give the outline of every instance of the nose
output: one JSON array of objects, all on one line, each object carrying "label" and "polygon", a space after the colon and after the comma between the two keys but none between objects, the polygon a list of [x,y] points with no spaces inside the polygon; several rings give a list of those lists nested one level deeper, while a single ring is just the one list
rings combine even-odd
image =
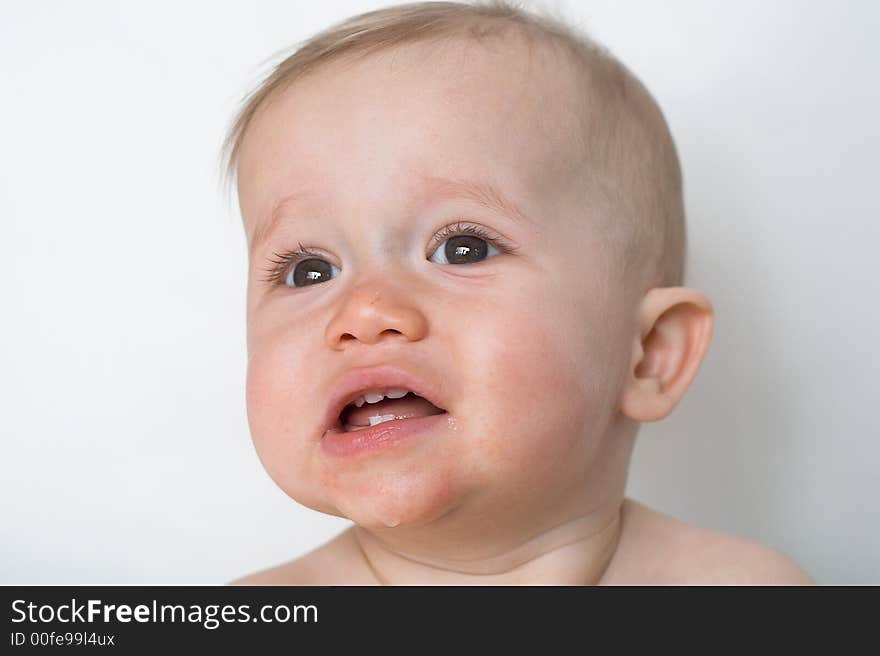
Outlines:
[{"label": "nose", "polygon": [[401,339],[407,341],[415,341],[423,339],[428,331],[427,319],[423,313],[413,302],[413,294],[381,281],[364,282],[352,291],[342,300],[340,308],[328,324],[325,335],[328,346],[335,350],[346,350],[354,340],[369,344],[375,344],[384,339]]}]

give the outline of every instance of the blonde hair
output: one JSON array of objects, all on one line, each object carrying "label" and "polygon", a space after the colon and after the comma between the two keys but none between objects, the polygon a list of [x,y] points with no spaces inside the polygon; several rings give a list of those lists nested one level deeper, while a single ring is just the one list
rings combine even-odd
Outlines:
[{"label": "blonde hair", "polygon": [[223,182],[228,186],[236,173],[241,146],[256,112],[303,76],[342,56],[362,56],[408,43],[466,37],[480,42],[514,28],[529,40],[562,48],[576,65],[584,87],[584,111],[580,119],[585,133],[583,161],[590,165],[587,184],[606,212],[603,228],[610,240],[620,244],[618,261],[624,278],[636,281],[643,291],[658,286],[678,286],[683,283],[686,242],[681,173],[676,150],[663,115],[650,93],[623,64],[585,34],[547,12],[539,14],[527,11],[512,0],[473,0],[469,2],[420,2],[396,5],[353,16],[322,31],[301,43],[255,89],[245,96],[221,146],[220,165]]}]

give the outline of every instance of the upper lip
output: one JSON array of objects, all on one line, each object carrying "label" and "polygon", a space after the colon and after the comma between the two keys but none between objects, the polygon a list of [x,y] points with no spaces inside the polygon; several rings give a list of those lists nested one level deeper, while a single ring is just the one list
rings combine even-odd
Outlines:
[{"label": "upper lip", "polygon": [[369,390],[383,390],[389,388],[401,388],[409,390],[422,397],[441,409],[446,410],[445,402],[439,389],[432,381],[414,372],[412,368],[407,368],[396,365],[375,366],[355,368],[347,371],[334,381],[325,415],[322,434],[337,425],[342,409]]}]

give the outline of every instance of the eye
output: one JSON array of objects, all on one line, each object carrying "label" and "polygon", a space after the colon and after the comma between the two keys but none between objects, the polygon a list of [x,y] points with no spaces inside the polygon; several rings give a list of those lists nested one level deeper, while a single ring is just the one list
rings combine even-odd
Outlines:
[{"label": "eye", "polygon": [[324,260],[311,258],[300,261],[290,269],[284,279],[284,283],[288,286],[301,287],[323,282],[332,278],[332,274],[334,269],[339,272],[338,268]]},{"label": "eye", "polygon": [[[431,245],[438,244],[428,260],[440,264],[474,264],[498,254],[512,253],[517,249],[498,236],[478,226],[459,223],[446,227],[433,237]],[[285,286],[289,288],[300,288],[328,281],[340,273],[340,269],[329,262],[327,256],[299,243],[299,250],[276,253],[270,258],[271,266],[266,268],[267,274],[263,281],[273,286]]]},{"label": "eye", "polygon": [[263,281],[275,285],[284,285],[288,287],[304,287],[330,280],[334,271],[338,274],[340,269],[327,261],[323,255],[299,244],[299,250],[282,253],[274,253],[274,259],[269,260],[274,264],[267,269],[268,275]]},{"label": "eye", "polygon": [[[500,237],[494,236],[481,227],[459,223],[445,228],[433,238],[432,243],[440,243],[428,260],[441,264],[470,264],[482,261],[493,254],[510,253],[513,249],[507,246]],[[442,257],[440,261],[434,258],[438,256]]]}]

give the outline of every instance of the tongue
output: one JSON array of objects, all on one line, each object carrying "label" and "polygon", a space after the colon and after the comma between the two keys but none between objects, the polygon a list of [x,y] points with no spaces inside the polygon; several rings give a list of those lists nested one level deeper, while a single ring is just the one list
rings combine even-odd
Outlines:
[{"label": "tongue", "polygon": [[441,414],[445,411],[435,406],[425,399],[410,393],[399,399],[392,399],[386,398],[379,402],[372,404],[366,403],[359,408],[353,407],[343,414],[343,422],[346,427],[370,426],[370,416],[394,415],[394,419],[420,417]]}]

